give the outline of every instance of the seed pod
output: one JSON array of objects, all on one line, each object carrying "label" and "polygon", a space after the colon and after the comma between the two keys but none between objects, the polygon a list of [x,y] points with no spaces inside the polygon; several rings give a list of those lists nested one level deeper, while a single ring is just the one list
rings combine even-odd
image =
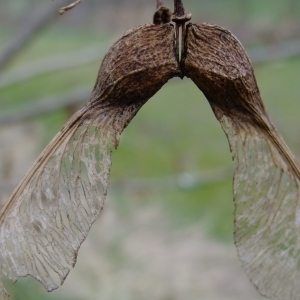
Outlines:
[{"label": "seed pod", "polygon": [[299,281],[300,277],[299,191],[300,185],[300,171],[292,154],[271,122],[266,112],[260,96],[251,64],[244,49],[236,38],[228,31],[219,27],[205,24],[197,25],[188,25],[187,32],[184,57],[181,64],[184,74],[192,79],[199,88],[203,91],[223,129],[227,136],[236,166],[234,177],[235,227],[235,241],[240,259],[249,277],[261,294],[274,299],[287,299],[294,300],[299,299],[300,289]]},{"label": "seed pod", "polygon": [[[171,78],[179,74],[178,63],[174,54],[174,30],[172,25],[168,24],[163,26],[145,25],[129,31],[113,45],[103,60],[91,98],[70,120],[50,143],[21,182],[0,212],[0,272],[14,281],[19,276],[31,275],[42,283],[49,292],[61,285],[76,262],[78,249],[85,239],[91,226],[102,209],[107,191],[112,147],[117,147],[121,133],[145,102],[151,97]],[[8,296],[0,280],[0,298],[6,300]]]},{"label": "seed pod", "polygon": [[243,119],[253,123],[259,121],[261,114],[266,114],[264,107],[259,95],[259,92],[253,72],[252,66],[243,48],[237,39],[228,31],[220,27],[206,24],[189,24],[188,26],[185,47],[185,51],[182,63],[182,67],[186,76],[191,78],[195,83],[204,93],[217,116],[219,118],[224,114]]},{"label": "seed pod", "polygon": [[104,105],[121,113],[121,118],[117,119],[114,124],[116,131],[121,133],[124,128],[143,104],[150,98],[170,79],[180,74],[179,65],[175,57],[174,32],[174,27],[170,24],[159,26],[148,24],[129,31],[112,46],[103,61],[98,74],[98,78],[91,97],[92,105],[96,107]]}]

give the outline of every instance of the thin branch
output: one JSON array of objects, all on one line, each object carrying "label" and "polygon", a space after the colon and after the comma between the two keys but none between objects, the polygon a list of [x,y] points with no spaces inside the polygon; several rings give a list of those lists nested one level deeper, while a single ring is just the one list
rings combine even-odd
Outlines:
[{"label": "thin branch", "polygon": [[102,46],[94,46],[85,48],[75,52],[61,55],[39,60],[39,61],[30,62],[27,64],[22,66],[19,70],[15,70],[9,73],[8,72],[0,77],[0,89],[15,84],[41,76],[50,73],[77,67],[83,65],[94,62],[99,61],[99,65],[101,60],[109,48],[110,41]]},{"label": "thin branch", "polygon": [[70,10],[76,6],[80,3],[82,2],[82,0],[78,0],[69,5],[61,8],[59,9],[58,10],[59,14],[61,14],[61,15],[65,13],[66,11]]},{"label": "thin branch", "polygon": [[185,14],[185,10],[183,5],[182,0],[174,0],[174,16],[179,17],[183,17]]},{"label": "thin branch", "polygon": [[156,8],[158,9],[163,6],[164,6],[164,4],[162,0],[157,0],[157,4]]},{"label": "thin branch", "polygon": [[17,112],[13,112],[9,114],[4,114],[0,115],[0,125],[9,125],[30,120],[36,117],[38,117],[44,114],[50,113],[54,111],[72,106],[83,103],[89,99],[90,92],[91,88],[81,88],[74,91],[64,96],[48,97],[41,100],[38,103],[36,102]]},{"label": "thin branch", "polygon": [[[102,46],[94,46],[85,48],[73,53],[61,55],[39,60],[39,61],[30,62],[19,69],[11,72],[7,72],[3,75],[0,75],[0,89],[41,76],[47,74],[77,67],[94,62],[100,61],[107,51],[111,42],[109,42]],[[251,49],[247,51],[251,59],[252,63],[257,65],[274,61],[281,59],[287,59],[300,56],[300,40],[285,42],[275,47],[273,46],[263,46],[256,50]]]},{"label": "thin branch", "polygon": [[[0,192],[1,190],[0,197],[0,210],[1,208],[3,203],[1,203],[1,199],[4,194],[8,194],[7,195],[11,194],[18,184],[19,182],[19,180],[5,180],[1,179],[0,184]],[[6,198],[5,201],[7,200]]]},{"label": "thin branch", "polygon": [[[10,74],[5,77],[4,76],[0,78],[0,88],[26,80],[30,79],[36,76],[40,76],[46,73],[57,71],[64,69],[76,67],[80,65],[92,62],[100,59],[106,51],[107,46],[103,46],[100,51],[98,46],[85,49],[71,55],[64,55],[59,58],[53,58],[42,61],[30,67],[25,67],[26,72],[22,72],[18,71]],[[47,98],[38,103],[35,104],[20,112],[15,112],[8,115],[0,115],[0,124],[6,125],[24,121],[36,117],[41,114],[47,113],[73,105],[80,103],[82,101],[87,100],[90,93],[90,89],[81,89],[63,97],[62,96],[51,98]],[[249,51],[249,56],[254,64],[260,64],[269,62],[273,60],[286,59],[300,55],[300,40],[279,45],[275,50],[272,45],[261,49],[262,50]]]},{"label": "thin branch", "polygon": [[25,17],[25,24],[29,24],[22,27],[22,29],[15,39],[8,43],[8,45],[4,49],[0,55],[0,70],[4,68],[17,54],[21,52],[26,44],[28,44],[37,33],[50,23],[54,21],[57,14],[54,8],[52,3],[41,7],[40,6],[33,11],[31,10],[29,14]]},{"label": "thin branch", "polygon": [[223,168],[208,170],[202,172],[192,173],[181,173],[163,177],[145,178],[133,178],[122,180],[112,180],[111,185],[113,191],[116,192],[121,189],[122,193],[126,193],[134,194],[142,192],[147,192],[151,193],[156,192],[163,192],[172,191],[178,189],[189,190],[193,189],[210,184],[215,184],[219,182],[223,182],[232,176],[232,169],[227,167]]},{"label": "thin branch", "polygon": [[[166,176],[163,176],[151,178],[148,177],[144,178],[131,178],[123,180],[111,180],[111,194],[117,193],[121,191],[122,193],[135,194],[143,193],[164,192],[173,191],[177,189],[186,190],[190,190],[210,184],[216,184],[231,179],[233,170],[229,167],[223,167],[225,168],[214,169],[193,173],[183,173]],[[0,181],[0,190],[1,192],[0,196],[5,193],[10,194],[18,183],[18,180],[4,181]]]},{"label": "thin branch", "polygon": [[264,46],[259,48],[261,49],[254,50],[250,50],[248,53],[253,64],[260,64],[267,63],[273,61],[287,59],[295,57],[300,56],[300,40],[294,40],[296,41],[292,41],[284,42],[278,45],[274,46]]}]

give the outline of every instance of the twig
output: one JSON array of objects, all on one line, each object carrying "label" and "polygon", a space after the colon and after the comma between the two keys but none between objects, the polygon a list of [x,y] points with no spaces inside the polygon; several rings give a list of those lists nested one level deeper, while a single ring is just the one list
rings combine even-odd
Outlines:
[{"label": "twig", "polygon": [[[121,190],[124,195],[124,193],[133,194],[137,194],[141,192],[145,193],[162,192],[172,191],[178,189],[189,190],[210,184],[216,184],[224,181],[232,177],[233,169],[228,167],[215,169],[194,173],[184,173],[151,178],[126,178],[126,180],[111,180],[111,194],[117,193]],[[0,196],[5,193],[10,194],[17,184],[19,180],[12,180],[10,181],[0,181]]]},{"label": "twig", "polygon": [[4,68],[19,52],[23,51],[24,46],[29,43],[32,38],[41,30],[50,23],[55,20],[56,12],[54,8],[52,3],[47,5],[42,7],[43,8],[39,7],[33,11],[31,10],[27,17],[25,19],[25,23],[29,25],[27,25],[22,27],[22,29],[19,34],[15,39],[8,43],[8,44],[4,49],[0,55],[0,70]]},{"label": "twig", "polygon": [[156,8],[158,9],[163,6],[164,6],[164,4],[162,0],[157,0],[157,4]]},{"label": "twig", "polygon": [[[186,34],[186,23],[191,20],[192,15],[190,13],[186,14],[185,11],[182,1],[183,0],[174,0],[174,12],[172,17],[172,21],[175,22],[176,26],[175,30],[176,42],[175,41],[176,47],[176,54],[178,61],[180,61],[183,54],[184,44],[184,38]],[[180,74],[180,77],[183,78],[183,74]]]},{"label": "twig", "polygon": [[183,5],[182,0],[174,0],[174,16],[179,17],[183,17],[185,14],[185,10]]},{"label": "twig", "polygon": [[[26,80],[30,79],[36,76],[40,76],[50,72],[58,71],[64,69],[71,68],[98,60],[106,51],[107,46],[103,46],[100,51],[98,46],[85,49],[71,55],[66,55],[37,62],[36,65],[28,64],[32,67],[25,67],[25,72],[16,71],[4,77],[5,76],[0,77],[0,88]],[[10,124],[31,119],[41,114],[48,113],[80,102],[87,99],[90,92],[90,89],[80,89],[80,90],[73,92],[62,99],[62,96],[44,99],[20,112],[15,112],[9,115],[0,115],[0,124]],[[257,51],[249,51],[249,56],[254,64],[260,64],[269,62],[273,60],[284,59],[300,55],[300,40],[279,45],[275,50],[272,46],[265,47]]]},{"label": "twig", "polygon": [[129,193],[134,194],[142,192],[151,192],[172,191],[176,189],[190,190],[206,185],[210,184],[214,184],[226,180],[232,176],[232,169],[227,167],[223,168],[210,170],[194,173],[181,173],[163,177],[147,178],[132,178],[121,181],[112,181],[111,184],[112,190],[116,192],[121,189],[123,193],[127,191]]},{"label": "twig", "polygon": [[[1,209],[1,204],[5,204],[3,203],[1,203],[2,198],[4,194],[8,194],[7,195],[11,194],[17,185],[18,185],[19,181],[20,180],[5,180],[1,179],[0,184],[0,207]],[[5,200],[7,200],[6,198]]]},{"label": "twig", "polygon": [[249,53],[250,58],[253,64],[260,64],[267,63],[272,61],[286,59],[298,56],[300,55],[300,40],[294,40],[296,41],[291,41],[282,43],[276,46],[268,46],[260,47],[260,49],[256,50],[250,50]]},{"label": "twig", "polygon": [[29,105],[25,108],[19,111],[4,115],[4,114],[0,115],[0,125],[9,125],[29,120],[35,117],[39,117],[43,114],[50,113],[57,110],[75,105],[80,104],[89,99],[90,92],[91,88],[81,88],[74,91],[64,96],[48,97],[36,103]]},{"label": "twig", "polygon": [[92,62],[99,61],[99,65],[101,59],[105,54],[111,42],[105,44],[102,46],[98,46],[88,47],[80,50],[74,53],[70,53],[66,54],[43,59],[39,61],[30,62],[26,65],[24,65],[18,70],[13,71],[0,76],[0,89],[21,82],[43,75],[50,73],[77,67],[83,65],[87,64]]},{"label": "twig", "polygon": [[[30,62],[19,69],[5,74],[0,76],[0,89],[7,87],[10,85],[17,84],[24,81],[33,79],[33,78],[50,73],[73,68],[90,63],[98,61],[102,58],[107,51],[111,42],[109,42],[102,46],[93,46],[82,49],[74,53],[61,55],[39,60],[39,61]],[[261,46],[259,50],[249,49],[248,53],[252,63],[257,65],[281,59],[288,59],[294,57],[300,56],[300,40],[286,42],[276,46]]]},{"label": "twig", "polygon": [[82,0],[78,0],[69,5],[61,8],[59,9],[58,10],[59,14],[61,14],[61,15],[67,11],[70,10],[76,6],[80,3],[82,2]]}]

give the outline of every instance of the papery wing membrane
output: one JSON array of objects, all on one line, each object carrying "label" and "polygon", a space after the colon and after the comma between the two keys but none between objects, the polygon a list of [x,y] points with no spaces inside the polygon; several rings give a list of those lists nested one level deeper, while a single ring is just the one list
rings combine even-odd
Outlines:
[{"label": "papery wing membrane", "polygon": [[293,156],[269,119],[261,100],[251,64],[244,49],[235,37],[228,31],[220,27],[206,24],[190,24],[187,29],[186,50],[182,64],[186,75],[191,78],[203,92],[208,100],[228,139],[236,166],[234,177],[235,227],[235,241],[241,261],[250,279],[261,293],[273,299],[288,299],[293,300],[300,299],[300,201],[299,196],[300,172]]},{"label": "papery wing membrane", "polygon": [[243,124],[238,125],[231,119],[225,116],[220,121],[229,141],[236,164],[234,176],[235,228],[235,242],[238,249],[239,256],[250,279],[262,294],[275,299],[299,299],[300,289],[299,283],[300,275],[300,239],[299,177],[293,170],[289,162],[267,134],[256,128]]},{"label": "papery wing membrane", "polygon": [[[108,179],[111,162],[110,158],[112,149],[119,144],[119,136],[145,102],[151,97],[171,78],[179,74],[178,62],[175,56],[174,30],[172,25],[167,24],[163,26],[146,25],[130,30],[113,45],[103,60],[91,98],[83,108],[73,116],[40,156],[1,211],[0,218],[0,258],[1,274],[15,280],[19,276],[31,275],[44,284],[48,291],[55,289],[64,281],[70,270],[75,265],[78,249],[85,239],[90,228],[103,206],[108,186]],[[8,296],[0,280],[0,297],[4,298]]]},{"label": "papery wing membrane", "polygon": [[68,123],[41,155],[2,211],[0,234],[0,252],[1,270],[3,274],[15,280],[17,276],[26,276],[30,274],[43,283],[49,292],[63,283],[70,269],[76,262],[77,251],[84,240],[92,224],[103,206],[108,186],[108,179],[111,162],[110,157],[115,132],[109,126],[107,117],[101,120],[95,115],[91,115],[87,119],[85,113],[81,111]]}]

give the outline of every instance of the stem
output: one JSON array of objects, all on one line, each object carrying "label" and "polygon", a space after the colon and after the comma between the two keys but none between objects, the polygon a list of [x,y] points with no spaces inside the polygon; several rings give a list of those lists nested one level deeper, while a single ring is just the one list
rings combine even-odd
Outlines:
[{"label": "stem", "polygon": [[162,6],[164,6],[164,4],[162,0],[157,0],[157,7],[156,8],[158,9]]},{"label": "stem", "polygon": [[69,5],[61,8],[59,9],[58,10],[59,14],[61,14],[61,15],[65,12],[69,10],[70,10],[76,6],[80,3],[81,3],[82,0],[78,0]]},{"label": "stem", "polygon": [[174,16],[177,17],[183,17],[185,14],[185,10],[183,5],[182,0],[174,0]]},{"label": "stem", "polygon": [[[182,1],[183,0],[174,0],[174,13],[172,17],[172,21],[176,24],[175,28],[175,32],[176,42],[175,40],[176,48],[176,54],[178,62],[180,62],[182,57],[184,54],[184,44],[186,33],[186,23],[191,20],[191,15],[190,13],[186,14],[185,11]],[[181,74],[180,78],[183,78],[183,74]]]},{"label": "stem", "polygon": [[189,13],[185,13],[185,10],[183,5],[182,0],[174,0],[174,11],[173,15],[172,20],[173,21],[178,25],[178,24],[180,25],[185,23],[191,20],[191,16],[193,16]]}]

